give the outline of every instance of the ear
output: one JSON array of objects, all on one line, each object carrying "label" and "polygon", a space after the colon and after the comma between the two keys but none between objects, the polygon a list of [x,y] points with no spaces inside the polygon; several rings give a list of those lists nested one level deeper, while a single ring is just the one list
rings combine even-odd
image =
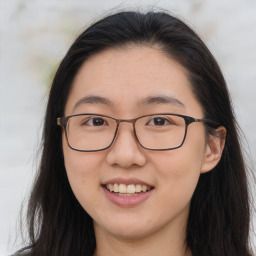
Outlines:
[{"label": "ear", "polygon": [[221,126],[216,129],[214,134],[213,135],[209,135],[208,140],[206,146],[204,158],[201,168],[201,173],[205,173],[211,171],[219,162],[221,158],[223,150],[225,144],[226,132],[226,128],[222,126]]}]

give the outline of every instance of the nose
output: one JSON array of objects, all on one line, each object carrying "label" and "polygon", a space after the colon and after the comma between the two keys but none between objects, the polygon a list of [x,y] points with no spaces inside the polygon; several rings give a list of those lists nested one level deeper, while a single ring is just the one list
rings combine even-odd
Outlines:
[{"label": "nose", "polygon": [[134,133],[133,128],[131,123],[121,123],[119,126],[118,132],[116,136],[115,140],[113,144],[110,148],[107,155],[106,160],[110,165],[117,165],[124,168],[128,168],[134,165],[141,166],[145,165],[146,161],[146,157],[143,151],[145,150],[139,145],[139,144]]}]

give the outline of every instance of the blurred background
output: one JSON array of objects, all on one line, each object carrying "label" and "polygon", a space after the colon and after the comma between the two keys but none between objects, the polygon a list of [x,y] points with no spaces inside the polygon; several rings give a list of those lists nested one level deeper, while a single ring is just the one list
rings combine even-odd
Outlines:
[{"label": "blurred background", "polygon": [[[112,0],[0,0],[0,255],[8,255],[20,246],[21,237],[17,231],[18,227],[17,222],[22,202],[26,201],[36,169],[38,157],[37,152],[39,148],[45,107],[51,81],[57,66],[72,42],[83,29],[96,20],[110,12],[122,9],[134,9],[147,10],[157,7],[167,9],[185,21],[196,30],[215,56],[222,69],[230,91],[238,121],[245,135],[243,139],[245,149],[250,159],[249,163],[252,168],[256,166],[256,69],[256,0],[250,0],[166,0],[130,1]],[[252,240],[256,244],[256,238],[252,235]]]}]

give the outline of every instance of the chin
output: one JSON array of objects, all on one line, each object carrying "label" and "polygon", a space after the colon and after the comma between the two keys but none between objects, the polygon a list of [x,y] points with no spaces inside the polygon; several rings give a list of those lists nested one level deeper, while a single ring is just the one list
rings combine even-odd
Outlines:
[{"label": "chin", "polygon": [[145,237],[151,234],[150,229],[145,230],[145,226],[140,228],[136,227],[132,226],[134,227],[129,227],[129,229],[126,227],[122,227],[114,229],[113,230],[113,226],[109,232],[109,233],[116,237],[123,239],[131,240],[144,238]]},{"label": "chin", "polygon": [[116,237],[123,239],[133,240],[134,239],[140,239],[145,237],[156,232],[158,230],[164,227],[164,224],[160,223],[155,223],[155,225],[151,225],[153,224],[150,220],[146,222],[145,218],[141,217],[136,217],[135,219],[133,218],[128,219],[128,218],[121,220],[117,220],[113,217],[114,222],[110,221],[106,223],[95,224],[95,228],[99,230],[103,230],[110,235]]}]

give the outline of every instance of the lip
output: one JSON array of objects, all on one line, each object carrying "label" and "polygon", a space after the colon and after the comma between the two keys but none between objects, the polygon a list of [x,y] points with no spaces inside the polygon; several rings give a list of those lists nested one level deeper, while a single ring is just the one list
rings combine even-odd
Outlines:
[{"label": "lip", "polygon": [[[108,200],[115,204],[116,205],[123,207],[133,207],[145,201],[153,193],[154,189],[152,189],[148,191],[130,196],[121,196],[117,194],[113,193],[106,189],[107,188],[103,185],[102,184],[102,188]],[[129,184],[131,184],[130,182]]]}]

